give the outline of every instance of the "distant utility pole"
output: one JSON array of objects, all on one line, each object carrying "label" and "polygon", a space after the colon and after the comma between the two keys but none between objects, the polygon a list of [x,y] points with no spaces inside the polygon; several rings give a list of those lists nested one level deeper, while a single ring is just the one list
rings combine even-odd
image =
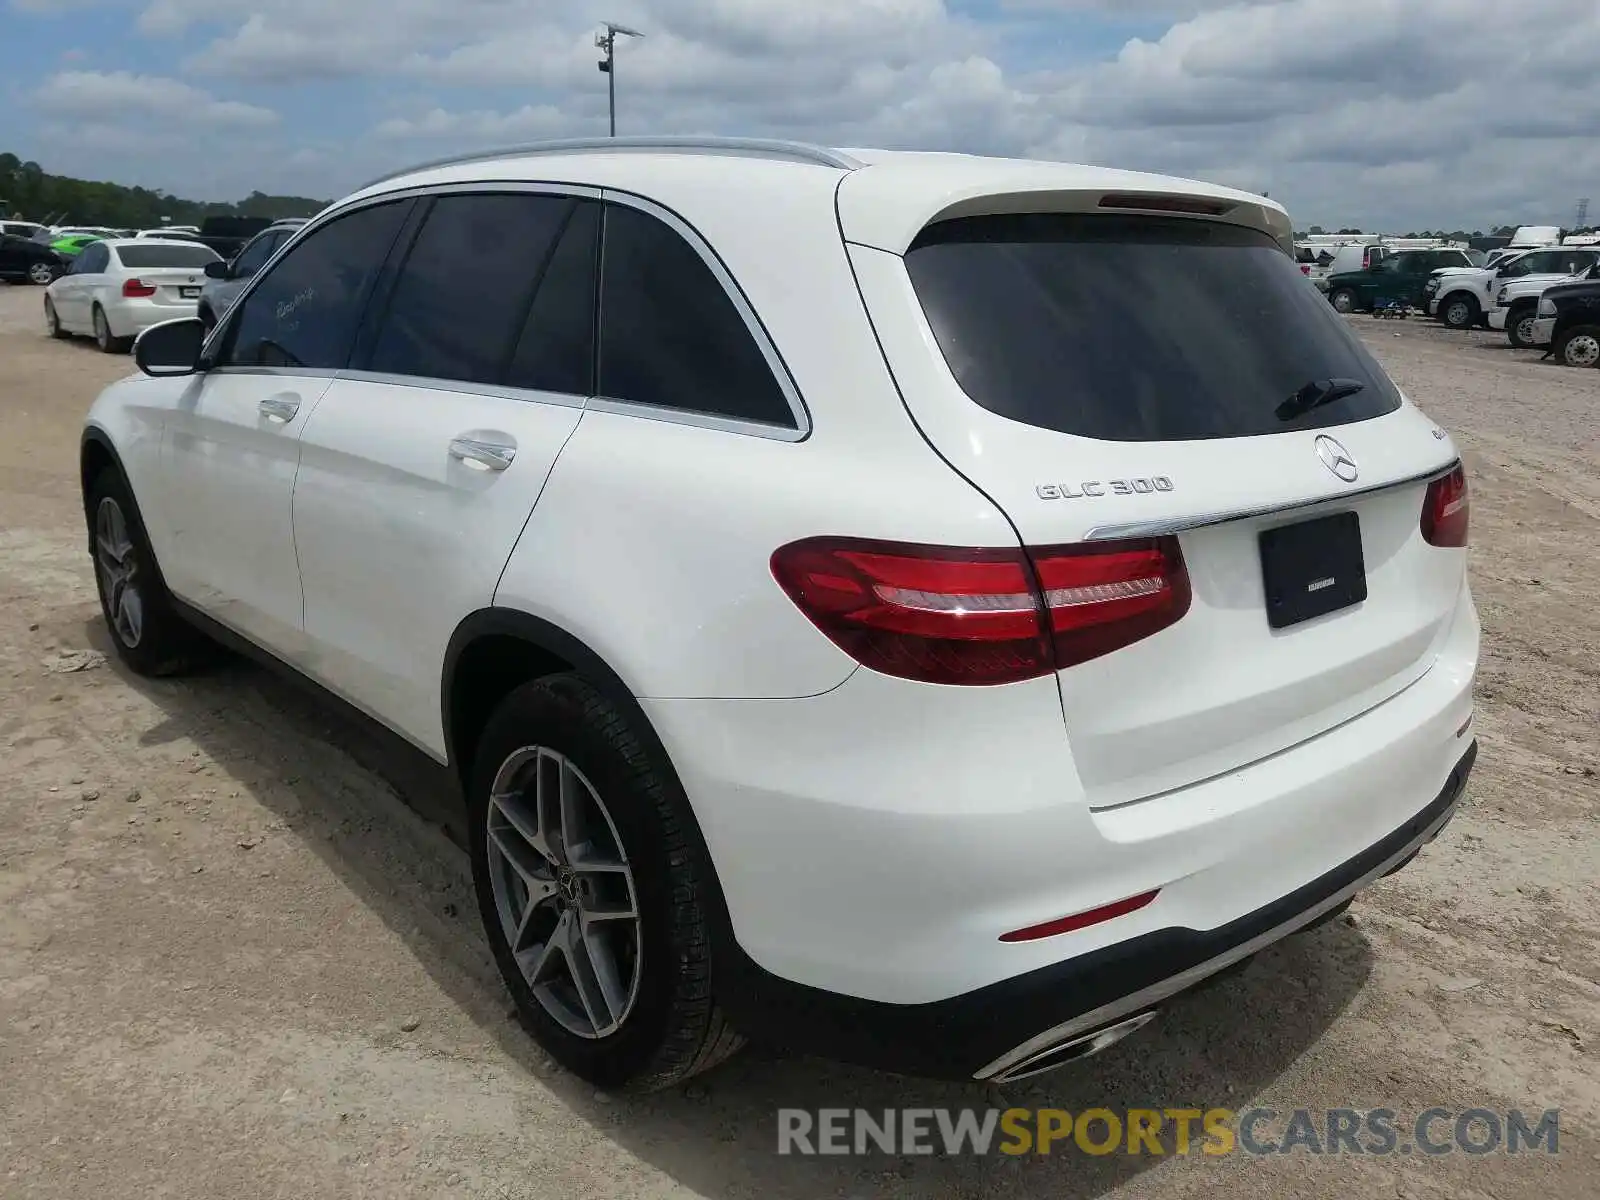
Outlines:
[{"label": "distant utility pole", "polygon": [[641,38],[645,35],[640,31],[608,21],[604,23],[603,30],[595,34],[595,44],[604,54],[604,58],[597,64],[600,71],[608,75],[609,122],[610,137],[616,137],[616,104],[614,48],[616,35]]},{"label": "distant utility pole", "polygon": [[1574,226],[1575,229],[1581,229],[1586,225],[1590,200],[1589,198],[1582,198],[1578,201]]}]

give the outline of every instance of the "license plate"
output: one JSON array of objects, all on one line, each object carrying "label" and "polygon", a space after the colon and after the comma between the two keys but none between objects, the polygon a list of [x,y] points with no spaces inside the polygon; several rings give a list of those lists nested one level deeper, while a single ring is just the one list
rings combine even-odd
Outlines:
[{"label": "license plate", "polygon": [[1291,626],[1363,602],[1368,595],[1358,515],[1350,511],[1262,531],[1258,536],[1269,627],[1276,629]]},{"label": "license plate", "polygon": [[199,287],[188,287],[186,286],[179,289],[181,298],[198,298],[200,291]]}]

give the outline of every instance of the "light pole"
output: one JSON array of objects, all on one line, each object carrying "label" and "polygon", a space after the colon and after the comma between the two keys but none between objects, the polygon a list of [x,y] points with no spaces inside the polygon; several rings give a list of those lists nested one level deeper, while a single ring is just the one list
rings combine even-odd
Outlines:
[{"label": "light pole", "polygon": [[598,64],[598,69],[608,75],[609,125],[610,136],[616,137],[616,104],[614,47],[617,34],[641,39],[645,34],[637,30],[608,21],[604,23],[603,31],[595,33],[595,45],[604,52],[604,57]]}]

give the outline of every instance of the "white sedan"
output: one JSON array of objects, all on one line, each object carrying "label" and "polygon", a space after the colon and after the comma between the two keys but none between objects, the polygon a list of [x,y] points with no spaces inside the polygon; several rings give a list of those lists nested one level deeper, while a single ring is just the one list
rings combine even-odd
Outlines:
[{"label": "white sedan", "polygon": [[222,260],[213,250],[203,244],[157,239],[109,239],[87,245],[74,260],[68,271],[48,286],[44,302],[46,322],[52,337],[64,338],[73,334],[92,335],[103,352],[124,353],[141,330],[174,318],[195,316],[206,264]]}]

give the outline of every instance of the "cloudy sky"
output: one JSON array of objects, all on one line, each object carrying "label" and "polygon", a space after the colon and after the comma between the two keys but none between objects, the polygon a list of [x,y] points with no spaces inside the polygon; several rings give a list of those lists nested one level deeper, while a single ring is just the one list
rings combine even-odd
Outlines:
[{"label": "cloudy sky", "polygon": [[469,147],[606,132],[606,78],[596,70],[593,30],[605,18],[642,29],[648,37],[619,45],[619,130],[625,133],[723,133],[791,137],[837,144],[935,148],[1059,158],[1197,176],[1269,193],[1287,204],[1298,225],[1487,229],[1498,223],[1570,223],[1578,197],[1593,194],[1600,212],[1600,2],[1588,0],[1056,0],[0,0],[0,145],[55,172],[157,186],[194,198],[235,199],[251,190],[333,197],[384,170]]}]

